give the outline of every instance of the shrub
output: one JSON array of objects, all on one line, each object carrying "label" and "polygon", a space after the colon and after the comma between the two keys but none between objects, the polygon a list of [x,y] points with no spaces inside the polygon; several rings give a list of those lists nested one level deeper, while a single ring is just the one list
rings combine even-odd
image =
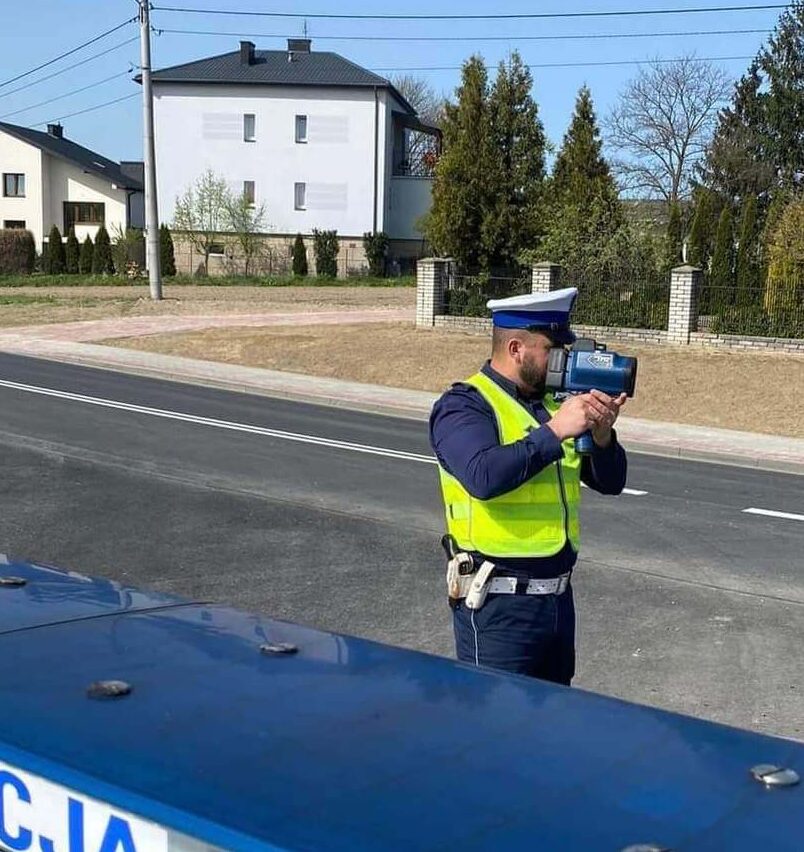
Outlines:
[{"label": "shrub", "polygon": [[295,239],[292,250],[292,267],[293,275],[301,277],[307,276],[308,272],[308,265],[306,248],[301,234],[299,232]]},{"label": "shrub", "polygon": [[36,259],[36,251],[34,238],[30,231],[19,229],[0,230],[0,274],[29,274],[33,272]]},{"label": "shrub", "polygon": [[80,246],[76,237],[74,228],[71,228],[68,235],[65,250],[65,271],[70,274],[77,274],[79,270]]},{"label": "shrub", "polygon": [[91,274],[93,266],[94,246],[92,240],[88,234],[81,245],[79,260],[79,272],[86,275]]},{"label": "shrub", "polygon": [[96,235],[93,257],[93,261],[92,270],[93,274],[114,274],[114,269],[109,234],[103,225],[101,225]]},{"label": "shrub", "polygon": [[48,243],[46,255],[45,271],[51,274],[62,274],[65,270],[65,254],[61,234],[57,226],[53,225],[49,233]]},{"label": "shrub", "polygon": [[112,260],[118,275],[133,278],[138,277],[145,264],[145,243],[143,231],[135,228],[128,228],[125,232],[118,227],[115,231],[111,249]]},{"label": "shrub", "polygon": [[320,277],[326,277],[333,278],[337,277],[337,259],[339,251],[339,243],[336,230],[321,231],[313,229],[314,249],[316,260],[316,274]]},{"label": "shrub", "polygon": [[365,252],[369,265],[369,274],[376,277],[385,277],[386,273],[386,257],[390,241],[388,235],[382,231],[377,233],[364,233],[363,240]]},{"label": "shrub", "polygon": [[175,254],[174,245],[170,231],[167,225],[163,223],[160,227],[160,251],[161,269],[162,275],[171,277],[176,275]]}]

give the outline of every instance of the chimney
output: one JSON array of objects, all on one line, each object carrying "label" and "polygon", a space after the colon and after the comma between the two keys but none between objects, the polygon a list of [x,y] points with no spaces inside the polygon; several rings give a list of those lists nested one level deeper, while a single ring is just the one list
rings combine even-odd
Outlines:
[{"label": "chimney", "polygon": [[254,64],[254,54],[255,46],[253,42],[249,41],[240,41],[240,63],[243,65],[250,65]]},{"label": "chimney", "polygon": [[311,39],[303,38],[288,38],[288,61],[293,62],[296,54],[309,54],[311,51]]},{"label": "chimney", "polygon": [[54,124],[47,124],[47,133],[51,136],[59,139],[63,138],[63,127],[59,122]]}]

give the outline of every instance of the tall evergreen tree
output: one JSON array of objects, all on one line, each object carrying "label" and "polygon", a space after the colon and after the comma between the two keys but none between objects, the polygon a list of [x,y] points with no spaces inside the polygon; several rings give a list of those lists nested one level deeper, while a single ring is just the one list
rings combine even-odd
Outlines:
[{"label": "tall evergreen tree", "polygon": [[712,194],[704,188],[697,188],[695,195],[695,207],[688,242],[688,253],[687,258],[689,263],[704,270],[708,268],[712,248],[713,238],[716,229],[715,216]]},{"label": "tall evergreen tree", "polygon": [[160,226],[160,263],[162,276],[176,276],[175,254],[175,250],[172,236],[168,227],[164,222]]},{"label": "tall evergreen tree", "polygon": [[308,275],[308,264],[307,253],[304,241],[301,234],[298,233],[293,244],[292,253],[292,270],[294,276],[303,277]]},{"label": "tall evergreen tree", "polygon": [[760,283],[760,235],[757,216],[757,200],[751,195],[743,205],[740,227],[739,241],[736,259],[736,281],[738,301],[744,303],[755,293]]},{"label": "tall evergreen tree", "polygon": [[65,255],[64,246],[60,232],[57,226],[53,225],[49,233],[46,271],[51,274],[62,274],[65,270]]},{"label": "tall evergreen tree", "polygon": [[484,223],[492,194],[491,184],[494,171],[488,100],[488,73],[482,57],[474,56],[464,63],[456,103],[446,105],[443,129],[444,150],[436,166],[432,205],[425,221],[425,236],[437,252],[454,257],[464,268],[475,269],[489,265],[484,240]]},{"label": "tall evergreen tree", "polygon": [[721,212],[713,251],[710,278],[710,286],[718,289],[718,299],[723,299],[726,295],[725,288],[732,288],[734,283],[733,274],[733,227],[731,210],[727,205]]},{"label": "tall evergreen tree", "polygon": [[76,237],[74,227],[70,227],[65,248],[65,271],[70,274],[75,274],[79,272],[79,264],[80,246]]},{"label": "tall evergreen tree", "polygon": [[93,274],[114,274],[114,266],[112,256],[110,239],[107,230],[101,224],[96,235],[93,256],[93,263],[92,270]]},{"label": "tall evergreen tree", "polygon": [[666,263],[668,268],[672,268],[680,264],[683,260],[682,251],[682,245],[684,237],[684,231],[682,215],[680,206],[677,201],[670,204],[670,212],[666,235]]},{"label": "tall evergreen tree", "polygon": [[79,270],[81,274],[91,274],[93,265],[94,245],[88,234],[81,245],[81,249],[79,259]]},{"label": "tall evergreen tree", "polygon": [[544,258],[570,266],[612,271],[612,264],[619,263],[611,250],[615,239],[623,236],[625,226],[616,185],[602,151],[602,143],[590,91],[585,85],[579,92],[572,119],[557,156],[549,191],[550,210],[546,235],[540,247],[540,253]]},{"label": "tall evergreen tree", "polygon": [[483,246],[490,265],[514,266],[521,250],[535,246],[540,230],[538,209],[543,190],[545,137],[537,106],[531,95],[533,80],[518,52],[514,51],[507,62],[501,62],[490,94],[488,106],[492,153],[491,179],[492,193],[483,225]]}]

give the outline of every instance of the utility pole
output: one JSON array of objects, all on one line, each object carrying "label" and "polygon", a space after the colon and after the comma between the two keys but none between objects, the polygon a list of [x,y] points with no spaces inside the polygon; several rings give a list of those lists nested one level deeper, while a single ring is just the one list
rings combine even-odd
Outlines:
[{"label": "utility pole", "polygon": [[156,184],[155,150],[151,77],[150,24],[150,0],[137,0],[139,7],[139,14],[141,45],[141,70],[143,94],[143,145],[145,192],[146,258],[149,275],[150,295],[153,300],[162,300],[162,289],[158,210]]}]

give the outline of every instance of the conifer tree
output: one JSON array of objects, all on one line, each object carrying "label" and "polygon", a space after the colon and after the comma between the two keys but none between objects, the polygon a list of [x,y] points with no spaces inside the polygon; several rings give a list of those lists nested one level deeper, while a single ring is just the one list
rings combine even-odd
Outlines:
[{"label": "conifer tree", "polygon": [[490,129],[488,73],[482,58],[474,55],[463,64],[460,86],[457,90],[457,103],[445,105],[443,132],[444,150],[436,166],[431,209],[426,217],[424,227],[426,238],[439,254],[453,256],[463,268],[472,270],[487,266],[488,259],[484,239],[484,225],[492,197],[492,183],[495,170]]},{"label": "conifer tree", "polygon": [[715,227],[712,194],[705,189],[699,189],[695,195],[695,206],[688,243],[688,262],[692,265],[706,270],[711,256],[711,249]]},{"label": "conifer tree", "polygon": [[492,142],[490,182],[491,196],[483,227],[483,240],[485,253],[491,266],[514,266],[521,250],[534,247],[541,232],[538,212],[543,190],[545,137],[537,106],[531,95],[533,80],[518,52],[514,51],[507,62],[501,62],[489,98],[489,128]]},{"label": "conifer tree", "polygon": [[666,263],[668,268],[672,268],[680,264],[683,260],[682,251],[682,245],[684,237],[683,228],[683,223],[680,205],[676,201],[670,204],[670,212],[666,235]]},{"label": "conifer tree", "polygon": [[160,263],[162,276],[176,276],[175,251],[172,236],[168,227],[164,222],[160,226]]},{"label": "conifer tree", "polygon": [[299,277],[304,277],[308,275],[308,261],[306,248],[301,234],[298,232],[293,245],[292,254],[292,267],[293,275]]},{"label": "conifer tree", "polygon": [[76,237],[74,227],[71,227],[67,238],[65,249],[65,271],[70,274],[75,274],[79,272],[79,263],[80,247]]},{"label": "conifer tree", "polygon": [[114,268],[112,256],[110,239],[107,230],[101,224],[96,235],[94,249],[92,270],[93,274],[114,274]]},{"label": "conifer tree", "polygon": [[733,229],[731,209],[727,205],[721,212],[713,251],[710,278],[711,287],[718,288],[719,292],[718,298],[722,300],[725,296],[725,288],[733,287]]},{"label": "conifer tree", "polygon": [[65,255],[64,246],[60,232],[57,226],[53,225],[49,233],[47,255],[46,269],[48,273],[53,275],[62,274],[65,270]]},{"label": "conifer tree", "polygon": [[81,246],[79,261],[79,270],[81,274],[91,274],[93,265],[94,245],[89,235],[87,235]]},{"label": "conifer tree", "polygon": [[759,275],[760,239],[757,217],[757,200],[751,195],[743,205],[736,262],[736,281],[738,302],[742,304],[748,301],[759,285],[760,281]]}]

